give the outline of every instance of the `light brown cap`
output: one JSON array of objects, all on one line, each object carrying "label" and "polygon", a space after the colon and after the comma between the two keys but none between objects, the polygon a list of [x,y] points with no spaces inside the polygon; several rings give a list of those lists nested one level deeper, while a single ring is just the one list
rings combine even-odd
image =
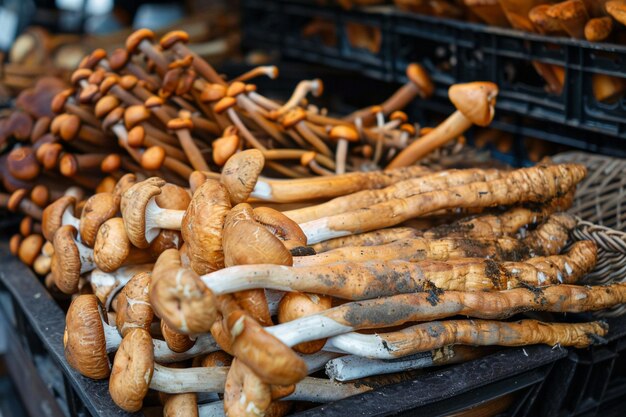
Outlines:
[{"label": "light brown cap", "polygon": [[351,142],[359,142],[359,135],[357,130],[353,126],[345,125],[337,125],[332,127],[329,133],[329,138],[333,140],[337,141],[342,139]]},{"label": "light brown cap", "polygon": [[458,110],[468,119],[474,124],[485,127],[489,125],[493,119],[495,112],[495,104],[498,91],[498,87],[494,83],[488,82],[474,82],[472,83],[452,85],[449,90],[449,98]]}]

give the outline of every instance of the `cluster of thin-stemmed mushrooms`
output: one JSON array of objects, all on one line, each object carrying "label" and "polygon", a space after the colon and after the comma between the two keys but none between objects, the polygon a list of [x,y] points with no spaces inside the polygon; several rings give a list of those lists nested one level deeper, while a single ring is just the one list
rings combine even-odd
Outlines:
[{"label": "cluster of thin-stemmed mushrooms", "polygon": [[[263,153],[268,171],[283,177],[301,178],[408,165],[442,145],[457,138],[474,123],[485,125],[491,121],[497,88],[491,83],[476,83],[452,86],[449,97],[459,109],[439,127],[417,129],[400,109],[417,96],[432,94],[433,86],[424,70],[415,63],[406,68],[408,81],[380,105],[366,108],[343,118],[328,116],[326,110],[307,103],[307,95],[321,95],[324,83],[318,79],[301,81],[286,102],[280,103],[261,95],[252,83],[257,76],[277,77],[278,71],[274,66],[259,67],[228,81],[185,45],[188,36],[182,31],[170,32],[154,43],[152,32],[142,28],[127,38],[126,49],[117,49],[108,54],[100,48],[84,58],[71,77],[71,86],[59,78],[45,77],[17,96],[14,110],[0,120],[0,146],[7,151],[0,159],[0,176],[6,193],[0,193],[0,206],[27,214],[20,226],[20,234],[14,236],[11,247],[20,258],[42,275],[46,275],[50,257],[49,247],[40,255],[44,240],[41,233],[42,208],[64,195],[72,195],[79,203],[75,214],[94,215],[83,211],[84,197],[92,192],[110,191],[124,173],[134,173],[144,178],[157,175],[173,184],[186,185],[192,172],[217,173],[229,157],[239,150],[254,148]],[[98,203],[98,210],[106,210]]]},{"label": "cluster of thin-stemmed mushrooms", "polygon": [[[575,164],[544,164],[516,170],[472,169],[435,172],[420,166],[301,179],[272,180],[259,176],[265,163],[262,151],[251,149],[235,153],[226,163],[221,174],[194,172],[189,191],[155,176],[139,182],[130,174],[122,178],[111,193],[95,194],[111,202],[106,215],[77,219],[72,216],[73,197],[63,197],[44,211],[44,234],[54,242],[51,279],[61,292],[75,295],[67,313],[64,342],[67,361],[80,373],[94,379],[108,379],[112,399],[126,411],[139,411],[150,390],[163,393],[164,415],[283,415],[298,401],[324,403],[365,392],[385,380],[384,374],[463,360],[480,355],[481,350],[455,346],[513,346],[537,344],[583,347],[602,341],[608,330],[604,322],[568,323],[503,320],[524,311],[580,312],[604,309],[626,301],[626,285],[584,286],[580,279],[595,266],[596,248],[592,241],[578,241],[563,252],[576,221],[563,211],[570,206],[577,183],[586,175],[585,167]],[[307,376],[324,369],[330,379]]]}]

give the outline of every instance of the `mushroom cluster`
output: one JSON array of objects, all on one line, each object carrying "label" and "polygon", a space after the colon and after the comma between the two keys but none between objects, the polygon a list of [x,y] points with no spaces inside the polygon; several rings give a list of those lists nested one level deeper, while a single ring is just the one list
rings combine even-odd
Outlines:
[{"label": "mushroom cluster", "polygon": [[[252,197],[275,201],[289,201],[311,177],[328,177],[348,173],[339,187],[327,187],[328,181],[312,181],[311,198],[331,197],[365,188],[387,186],[392,181],[376,171],[382,167],[395,168],[410,165],[448,143],[462,143],[462,133],[473,124],[486,125],[492,120],[497,89],[492,83],[473,83],[452,86],[449,97],[459,110],[438,127],[418,129],[400,109],[418,96],[426,97],[433,93],[433,84],[421,66],[413,63],[407,67],[407,82],[381,104],[357,111],[345,117],[331,117],[325,110],[307,102],[307,95],[319,96],[323,91],[323,82],[318,79],[300,81],[289,99],[282,104],[261,95],[253,83],[256,77],[278,77],[278,68],[271,66],[258,67],[228,81],[187,45],[188,35],[182,31],[169,32],[158,40],[148,29],[140,29],[127,38],[125,47],[109,52],[99,48],[84,57],[68,81],[52,77],[41,77],[32,87],[24,89],[17,97],[14,109],[0,120],[0,145],[6,152],[0,159],[0,177],[6,193],[0,193],[1,206],[27,214],[12,241],[14,253],[41,275],[46,275],[51,267],[51,245],[44,246],[46,240],[52,243],[52,235],[45,230],[51,221],[44,221],[42,209],[59,200],[54,208],[63,213],[63,222],[55,217],[53,223],[73,224],[83,243],[92,248],[99,223],[80,222],[82,216],[108,218],[118,211],[121,193],[113,187],[129,172],[141,180],[157,176],[178,187],[196,183],[206,177],[217,177],[231,155],[246,149],[256,149],[264,156],[266,170],[277,176],[303,180],[291,186],[275,181],[260,181]],[[94,191],[103,195],[87,205],[86,197]],[[366,175],[349,176],[353,172],[370,172]],[[413,174],[403,172],[397,179]]]},{"label": "mushroom cluster", "polygon": [[[113,209],[77,219],[72,214],[73,198],[44,213],[47,236],[54,242],[51,278],[58,290],[74,298],[66,316],[65,351],[69,364],[86,377],[109,380],[109,391],[115,403],[128,412],[139,411],[150,390],[160,392],[165,416],[176,410],[185,415],[284,415],[299,401],[325,403],[365,392],[383,384],[398,381],[384,374],[458,362],[487,354],[481,346],[515,346],[538,344],[584,347],[603,341],[609,327],[604,322],[572,323],[507,318],[531,310],[556,313],[600,310],[626,302],[626,284],[593,287],[581,285],[581,278],[596,265],[596,244],[584,240],[567,246],[575,218],[563,212],[571,205],[575,188],[587,171],[578,164],[544,164],[516,170],[472,169],[431,172],[420,166],[301,179],[271,180],[260,176],[266,161],[263,151],[248,148],[227,159],[221,174],[195,172],[188,190],[155,176],[142,180],[123,176],[109,196]],[[310,375],[323,369],[330,379]]]}]

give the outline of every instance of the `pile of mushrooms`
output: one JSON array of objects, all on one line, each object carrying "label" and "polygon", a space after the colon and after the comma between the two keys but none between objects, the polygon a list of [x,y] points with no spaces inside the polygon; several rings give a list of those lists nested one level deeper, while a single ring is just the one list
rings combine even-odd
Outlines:
[{"label": "pile of mushrooms", "polygon": [[[417,63],[407,66],[407,82],[380,105],[371,106],[344,117],[329,116],[327,110],[308,103],[308,95],[319,96],[323,91],[323,82],[318,79],[300,81],[289,99],[282,104],[261,94],[253,83],[257,77],[278,77],[278,68],[264,65],[227,81],[187,45],[188,35],[182,31],[173,31],[158,39],[148,29],[140,29],[127,38],[126,47],[107,52],[101,48],[84,57],[68,82],[55,77],[41,77],[33,87],[24,89],[17,97],[14,109],[0,120],[0,146],[5,152],[0,158],[0,176],[5,191],[0,194],[4,207],[25,214],[19,233],[12,237],[11,250],[40,275],[46,275],[51,267],[52,236],[44,231],[42,210],[55,201],[72,202],[67,210],[78,220],[93,213],[84,213],[88,196],[94,192],[114,194],[104,203],[92,203],[108,217],[117,211],[120,196],[113,186],[128,172],[140,179],[158,176],[175,185],[184,186],[205,177],[217,176],[230,156],[245,149],[256,149],[263,154],[267,173],[276,177],[301,179],[408,166],[448,144],[458,151],[463,132],[473,124],[488,125],[493,117],[497,87],[490,83],[457,84],[450,89],[450,98],[459,110],[438,127],[421,129],[410,123],[401,109],[417,97],[429,97],[434,88],[426,72]],[[330,197],[359,189],[349,175],[344,183],[345,189],[325,190],[314,198]],[[252,196],[264,200],[273,180],[260,181]],[[387,186],[389,181],[382,178],[375,187]],[[86,244],[93,244],[94,231]],[[270,199],[283,202],[275,194]]]},{"label": "pile of mushrooms", "polygon": [[493,351],[484,347],[541,344],[580,347],[602,342],[609,328],[605,322],[573,323],[518,319],[526,311],[557,313],[595,311],[626,302],[626,284],[592,287],[581,284],[584,275],[596,266],[596,246],[589,240],[567,245],[576,220],[564,211],[571,205],[576,185],[587,172],[578,164],[544,164],[516,170],[472,169],[433,172],[421,166],[299,179],[270,180],[260,175],[266,162],[263,151],[250,149],[235,153],[225,164],[221,174],[195,171],[188,190],[156,176],[141,180],[129,173],[120,179],[112,191],[95,194],[92,198],[110,202],[110,210],[84,211],[80,219],[73,216],[74,197],[68,196],[44,210],[45,236],[53,242],[50,281],[57,292],[73,298],[67,313],[64,341],[66,357],[72,367],[89,378],[108,379],[112,400],[127,412],[140,411],[150,390],[159,392],[165,415],[284,415],[305,402],[320,403],[334,401],[398,381],[391,373],[470,360]]}]

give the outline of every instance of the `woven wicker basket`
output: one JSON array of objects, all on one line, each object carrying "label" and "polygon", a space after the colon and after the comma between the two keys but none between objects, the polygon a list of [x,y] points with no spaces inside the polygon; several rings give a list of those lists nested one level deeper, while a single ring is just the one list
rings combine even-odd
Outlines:
[{"label": "woven wicker basket", "polygon": [[[560,163],[573,162],[584,164],[588,169],[588,175],[578,187],[573,206],[570,211],[578,217],[578,223],[573,233],[574,240],[594,240],[598,246],[598,263],[593,272],[587,275],[586,280],[588,284],[601,284],[626,281],[626,159],[619,159],[580,152],[568,152],[554,156],[553,160]],[[599,314],[606,317],[626,314],[626,305]]]}]

